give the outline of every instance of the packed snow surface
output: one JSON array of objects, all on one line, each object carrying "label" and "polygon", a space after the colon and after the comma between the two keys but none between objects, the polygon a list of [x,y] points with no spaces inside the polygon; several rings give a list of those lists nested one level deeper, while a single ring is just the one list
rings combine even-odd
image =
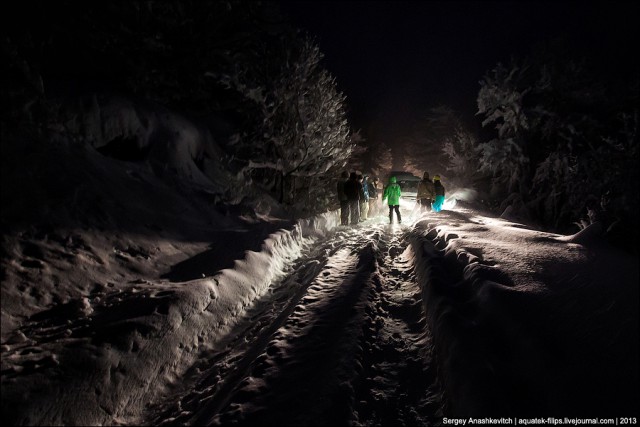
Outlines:
[{"label": "packed snow surface", "polygon": [[[121,234],[112,247],[88,230],[45,230],[8,237],[16,252],[3,260],[2,305],[2,388],[4,417],[16,424],[226,424],[231,422],[304,425],[387,425],[435,423],[443,416],[619,416],[632,408],[637,394],[638,261],[608,246],[600,239],[596,225],[572,236],[551,234],[485,214],[460,201],[454,209],[435,213],[406,212],[403,225],[389,224],[384,212],[355,227],[337,226],[337,212],[297,222],[268,234],[258,250],[249,250],[231,266],[204,275],[193,262],[193,271],[180,273],[190,280],[171,280],[166,256],[182,243],[156,237]],[[207,258],[224,257],[227,239],[187,258],[174,260],[173,268],[208,253]]]}]

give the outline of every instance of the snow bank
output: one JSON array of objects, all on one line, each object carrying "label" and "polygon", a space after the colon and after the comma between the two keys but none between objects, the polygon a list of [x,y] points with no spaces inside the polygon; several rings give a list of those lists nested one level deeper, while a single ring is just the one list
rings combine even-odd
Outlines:
[{"label": "snow bank", "polygon": [[31,317],[26,335],[18,334],[3,343],[3,413],[12,424],[69,425],[137,424],[150,403],[162,398],[166,390],[180,386],[181,377],[207,352],[219,346],[248,308],[269,290],[269,285],[278,278],[306,245],[333,229],[338,222],[337,212],[329,213],[298,222],[290,229],[282,229],[268,236],[259,251],[247,251],[243,260],[236,261],[233,268],[223,270],[211,277],[178,283],[139,280],[132,285],[100,290],[78,300],[54,306]]},{"label": "snow bank", "polygon": [[[208,130],[157,106],[111,97],[94,97],[85,101],[92,105],[67,109],[66,129],[56,141],[11,141],[11,157],[4,158],[3,167],[3,218],[9,226],[3,236],[2,329],[2,419],[13,425],[70,425],[137,424],[148,404],[162,398],[168,389],[179,386],[184,375],[207,350],[216,347],[246,310],[269,289],[269,283],[277,278],[304,247],[337,225],[337,214],[333,212],[291,225],[289,221],[265,215],[273,210],[252,211],[251,206],[269,205],[265,197],[257,201],[243,195],[238,183],[224,168]],[[185,262],[191,271],[172,271]],[[233,268],[222,269],[238,258]]]},{"label": "snow bank", "polygon": [[562,236],[536,231],[509,221],[461,212],[444,212],[436,218],[418,222],[408,235],[414,252],[417,277],[422,286],[423,303],[434,340],[441,378],[448,400],[450,415],[458,417],[547,417],[605,417],[636,410],[638,375],[637,363],[638,351],[637,261],[604,247],[595,227],[572,236]]},{"label": "snow bank", "polygon": [[81,141],[92,146],[103,154],[120,159],[146,162],[159,174],[173,173],[190,180],[196,184],[210,186],[217,183],[221,191],[239,184],[231,181],[231,176],[216,166],[222,153],[208,129],[186,118],[159,105],[148,102],[135,101],[127,98],[94,94],[72,101],[65,101],[61,110],[61,121],[65,123],[65,131],[78,136]]},{"label": "snow bank", "polygon": [[304,247],[310,245],[315,238],[319,237],[332,230],[338,223],[338,213],[333,211],[307,219],[299,220],[291,230],[281,230],[269,236],[264,243],[261,252],[247,251],[245,259],[236,261],[234,268],[222,270],[219,274],[213,277],[216,287],[216,298],[207,310],[213,313],[213,323],[221,328],[214,332],[218,337],[227,333],[235,318],[243,313],[253,301],[268,291],[269,285],[280,275],[284,272],[287,265],[299,256]]}]

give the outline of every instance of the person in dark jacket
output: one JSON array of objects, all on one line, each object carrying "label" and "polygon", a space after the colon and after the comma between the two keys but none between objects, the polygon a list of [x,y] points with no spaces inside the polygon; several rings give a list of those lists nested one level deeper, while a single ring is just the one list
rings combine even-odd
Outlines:
[{"label": "person in dark jacket", "polygon": [[368,219],[368,214],[369,200],[368,187],[366,181],[368,176],[364,175],[358,175],[358,180],[361,186],[360,191],[360,222],[364,221]]},{"label": "person in dark jacket", "polygon": [[367,185],[367,188],[369,196],[369,208],[368,217],[372,217],[377,215],[378,192],[377,189],[377,178],[373,177],[373,178],[369,177],[366,181]]},{"label": "person in dark jacket", "polygon": [[360,220],[359,206],[360,200],[360,191],[361,185],[355,172],[351,172],[349,178],[346,182],[344,188],[345,193],[347,197],[349,205],[350,217],[351,225],[357,225]]},{"label": "person in dark jacket", "polygon": [[348,225],[349,221],[349,202],[347,196],[345,192],[345,186],[346,182],[349,177],[349,173],[347,171],[343,171],[338,181],[337,186],[337,194],[340,207],[341,225]]},{"label": "person in dark jacket", "polygon": [[419,183],[417,190],[417,200],[421,210],[432,211],[432,204],[435,198],[435,189],[434,184],[429,177],[429,173],[424,171],[423,178]]},{"label": "person in dark jacket", "polygon": [[445,189],[441,182],[440,176],[435,174],[433,178],[435,193],[435,200],[433,204],[433,211],[438,212],[442,210],[443,205],[445,198]]}]

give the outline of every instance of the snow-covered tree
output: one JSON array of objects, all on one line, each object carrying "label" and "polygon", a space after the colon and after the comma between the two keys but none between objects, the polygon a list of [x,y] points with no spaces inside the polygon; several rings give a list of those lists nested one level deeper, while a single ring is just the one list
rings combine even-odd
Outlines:
[{"label": "snow-covered tree", "polygon": [[442,149],[444,155],[447,159],[448,163],[446,168],[448,172],[450,182],[455,187],[471,187],[477,190],[480,183],[483,177],[478,168],[479,161],[478,156],[478,148],[479,142],[477,136],[462,127],[455,129],[453,135],[445,139]]},{"label": "snow-covered tree", "polygon": [[521,194],[526,191],[527,177],[529,160],[525,148],[527,141],[522,138],[522,134],[530,127],[523,106],[523,97],[532,90],[527,84],[525,77],[529,66],[521,66],[514,62],[509,70],[499,63],[494,69],[487,73],[480,82],[481,88],[477,97],[478,109],[478,114],[484,115],[483,126],[493,125],[497,132],[497,137],[480,145],[479,150],[480,156],[479,171],[492,177],[492,194],[511,193]]},{"label": "snow-covered tree", "polygon": [[230,0],[211,2],[192,0],[169,2],[154,0],[137,0],[89,4],[66,1],[53,3],[37,2],[37,8],[31,8],[28,0],[18,8],[22,16],[7,32],[2,55],[12,67],[12,111],[5,116],[33,117],[38,98],[91,96],[96,92],[118,93],[145,102],[152,101],[185,114],[208,126],[219,126],[223,133],[216,136],[216,143],[222,145],[228,157],[219,159],[246,181],[274,186],[281,200],[291,202],[296,192],[323,174],[331,175],[345,164],[353,148],[343,106],[345,98],[336,88],[335,80],[320,64],[322,55],[317,46],[303,38],[284,22],[273,3]]},{"label": "snow-covered tree", "polygon": [[429,171],[431,175],[444,173],[447,168],[447,159],[443,154],[444,146],[453,139],[457,132],[461,132],[464,127],[460,118],[451,107],[441,105],[430,109],[415,123],[408,136],[404,148],[406,161],[404,169],[412,171],[420,177],[424,171]]},{"label": "snow-covered tree", "polygon": [[484,76],[478,96],[478,113],[484,116],[483,126],[493,125],[496,132],[495,138],[478,145],[480,172],[491,174],[494,198],[504,201],[502,208],[514,203],[525,208],[525,214],[538,219],[542,224],[558,230],[567,229],[572,223],[583,224],[582,218],[588,212],[591,218],[605,219],[609,225],[621,218],[628,218],[637,207],[637,190],[631,182],[636,182],[638,155],[637,145],[638,81],[624,85],[601,78],[583,61],[572,60],[570,54],[554,47],[537,50],[530,56],[521,61],[513,60],[509,68],[500,64]]},{"label": "snow-covered tree", "polygon": [[370,145],[370,161],[368,170],[372,173],[372,175],[377,177],[382,180],[392,168],[393,160],[391,148],[384,142],[381,142],[377,144]]},{"label": "snow-covered tree", "polygon": [[255,113],[253,125],[250,131],[241,136],[235,152],[244,163],[242,173],[274,185],[282,202],[293,203],[297,189],[306,186],[305,182],[315,179],[345,165],[354,148],[344,106],[345,96],[337,90],[335,78],[321,66],[322,53],[311,39],[282,38],[265,50],[264,54],[270,55],[266,65],[254,64],[255,68],[247,68],[240,64],[232,73],[221,76],[221,81],[242,94],[248,102],[253,104]]},{"label": "snow-covered tree", "polygon": [[361,129],[360,129],[352,134],[352,141],[354,145],[351,156],[346,166],[348,171],[356,171],[363,173],[370,170],[372,151],[372,147],[366,144],[367,141],[363,135]]}]

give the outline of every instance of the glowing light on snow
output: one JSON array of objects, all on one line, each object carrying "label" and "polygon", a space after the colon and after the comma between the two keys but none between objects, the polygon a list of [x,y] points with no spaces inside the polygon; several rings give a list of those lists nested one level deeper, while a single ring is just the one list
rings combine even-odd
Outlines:
[{"label": "glowing light on snow", "polygon": [[477,197],[477,191],[472,189],[462,188],[464,189],[459,189],[454,192],[454,193],[449,195],[449,198],[455,199],[457,200],[466,201],[470,202],[475,200]]},{"label": "glowing light on snow", "polygon": [[457,203],[457,199],[453,198],[448,198],[450,199],[446,199],[443,204],[443,209],[446,210],[453,210]]},{"label": "glowing light on snow", "polygon": [[400,198],[400,207],[403,209],[408,210],[412,210],[415,208],[416,204],[416,200],[407,199],[405,198]]}]

